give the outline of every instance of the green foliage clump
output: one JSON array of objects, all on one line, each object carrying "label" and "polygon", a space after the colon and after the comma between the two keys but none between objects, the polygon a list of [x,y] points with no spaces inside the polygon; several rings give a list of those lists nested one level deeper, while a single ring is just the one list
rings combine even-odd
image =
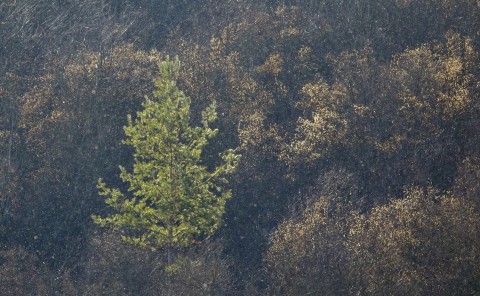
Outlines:
[{"label": "green foliage clump", "polygon": [[186,247],[212,233],[219,228],[226,201],[231,197],[230,191],[223,189],[227,182],[226,176],[233,173],[237,166],[240,157],[232,148],[221,153],[222,163],[210,171],[202,161],[202,151],[208,143],[218,132],[209,126],[216,118],[215,104],[210,105],[202,114],[202,127],[190,127],[190,99],[176,86],[179,64],[178,58],[172,61],[168,59],[159,63],[160,75],[156,81],[153,99],[147,98],[143,105],[144,109],[137,113],[137,118],[128,117],[128,124],[125,128],[126,139],[124,143],[133,147],[135,151],[134,156],[133,173],[128,172],[126,168],[121,167],[120,178],[129,185],[130,198],[118,188],[108,188],[101,178],[98,183],[99,194],[107,197],[106,202],[117,212],[105,217],[93,216],[94,221],[102,226],[124,230],[123,238],[128,242],[153,249],[166,248],[170,250],[181,247]]}]

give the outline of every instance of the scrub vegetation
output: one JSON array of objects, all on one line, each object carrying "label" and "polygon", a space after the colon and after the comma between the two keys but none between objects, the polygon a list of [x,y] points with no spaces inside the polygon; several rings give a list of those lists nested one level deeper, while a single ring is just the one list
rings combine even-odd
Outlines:
[{"label": "scrub vegetation", "polygon": [[202,0],[75,0],[2,0],[0,10],[0,295],[480,295],[480,61],[480,2],[476,0]]}]

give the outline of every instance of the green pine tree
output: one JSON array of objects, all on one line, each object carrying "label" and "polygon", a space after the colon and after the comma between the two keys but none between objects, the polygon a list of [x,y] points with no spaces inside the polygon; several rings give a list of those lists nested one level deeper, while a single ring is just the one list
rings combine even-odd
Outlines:
[{"label": "green pine tree", "polygon": [[227,181],[226,176],[235,172],[240,156],[230,149],[221,154],[222,164],[210,171],[202,162],[202,150],[217,133],[217,129],[208,127],[217,117],[214,103],[202,112],[202,127],[190,127],[190,100],[176,85],[179,66],[178,58],[171,62],[168,58],[160,64],[160,76],[155,82],[155,88],[153,99],[148,99],[143,103],[144,111],[138,112],[135,121],[128,115],[128,125],[124,128],[127,139],[123,142],[134,147],[134,157],[133,174],[120,166],[122,180],[129,184],[128,194],[117,188],[110,188],[100,179],[98,183],[99,194],[107,197],[106,203],[115,209],[115,213],[106,217],[93,216],[93,220],[102,226],[122,231],[124,241],[155,250],[159,248],[168,250],[168,265],[174,262],[173,251],[179,248],[189,246],[193,240],[200,240],[213,233],[220,226],[225,205],[231,194],[225,187]]}]

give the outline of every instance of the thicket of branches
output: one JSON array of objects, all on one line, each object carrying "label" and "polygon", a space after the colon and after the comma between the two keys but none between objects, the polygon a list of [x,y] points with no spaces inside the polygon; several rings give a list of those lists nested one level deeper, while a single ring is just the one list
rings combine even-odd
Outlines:
[{"label": "thicket of branches", "polygon": [[[474,295],[480,293],[480,219],[480,121],[480,4],[474,0],[239,1],[99,0],[63,1],[6,0],[0,3],[0,290],[6,294],[125,295],[244,295],[302,295],[306,294],[347,295]],[[215,100],[217,104],[219,136],[204,151],[207,166],[214,167],[218,152],[239,145],[242,158],[235,176],[231,177],[232,197],[227,204],[222,229],[205,242],[184,250],[182,260],[173,268],[165,268],[162,250],[155,253],[121,243],[117,233],[105,233],[92,222],[91,214],[103,215],[109,211],[96,188],[99,176],[114,187],[123,188],[117,165],[132,166],[132,149],[121,144],[128,115],[140,110],[143,97],[152,93],[159,62],[165,54],[178,55],[182,64],[178,86],[192,99],[192,123],[201,121],[201,112]]]}]

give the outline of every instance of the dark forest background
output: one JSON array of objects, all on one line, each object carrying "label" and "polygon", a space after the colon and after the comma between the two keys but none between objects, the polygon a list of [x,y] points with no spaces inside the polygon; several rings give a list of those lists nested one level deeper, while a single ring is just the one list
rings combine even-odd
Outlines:
[{"label": "dark forest background", "polygon": [[[480,295],[480,63],[480,1],[474,0],[339,0],[293,1],[257,0],[2,0],[0,10],[0,295]],[[213,101],[217,101],[219,135],[205,153],[206,162],[214,162],[219,151],[239,146],[243,158],[230,184],[233,194],[227,205],[223,226],[212,238],[185,250],[174,268],[165,268],[164,252],[140,249],[122,242],[118,234],[95,226],[90,215],[110,212],[95,186],[100,177],[120,188],[118,164],[129,166],[132,162],[132,149],[121,144],[128,115],[140,109],[144,97],[151,94],[158,71],[157,63],[167,55],[178,56],[182,64],[179,85],[192,101],[192,123],[200,121],[200,112]]]}]

